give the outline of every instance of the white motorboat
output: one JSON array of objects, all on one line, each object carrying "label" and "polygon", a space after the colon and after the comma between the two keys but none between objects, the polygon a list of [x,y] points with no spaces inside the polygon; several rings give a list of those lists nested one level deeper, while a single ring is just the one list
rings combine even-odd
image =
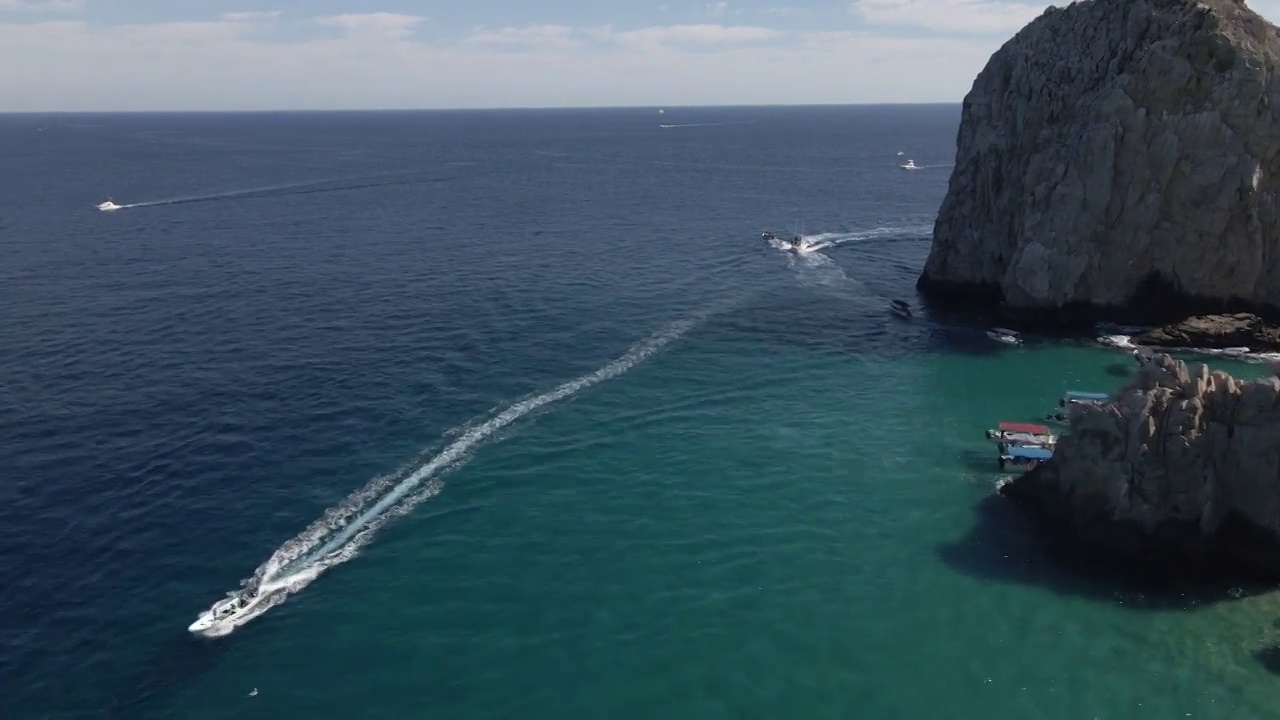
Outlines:
[{"label": "white motorboat", "polygon": [[919,169],[919,166],[915,165],[914,160],[908,159],[906,163],[900,166],[902,170],[915,170]]},{"label": "white motorboat", "polygon": [[262,606],[263,601],[271,597],[274,593],[247,589],[230,593],[227,597],[214,603],[208,610],[200,614],[188,628],[193,634],[213,636],[224,635],[238,625],[237,621],[249,615],[256,609]]},{"label": "white motorboat", "polygon": [[107,200],[97,205],[96,208],[101,211],[113,211],[122,208],[110,199]]},{"label": "white motorboat", "polygon": [[774,231],[766,231],[762,233],[762,239],[769,243],[784,243],[784,249],[790,252],[800,253],[807,251],[807,247],[801,235],[795,235],[791,239],[784,241]]},{"label": "white motorboat", "polygon": [[1012,345],[1021,345],[1023,341],[1021,335],[1017,331],[1005,328],[993,328],[986,333],[988,337],[999,342]]}]

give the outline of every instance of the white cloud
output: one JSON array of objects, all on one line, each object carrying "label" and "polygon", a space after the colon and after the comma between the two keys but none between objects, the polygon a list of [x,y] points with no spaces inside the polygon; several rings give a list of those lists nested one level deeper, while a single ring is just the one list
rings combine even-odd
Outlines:
[{"label": "white cloud", "polygon": [[587,28],[582,31],[585,36],[597,42],[603,43],[610,42],[613,37],[613,30],[611,25]]},{"label": "white cloud", "polygon": [[424,17],[384,12],[362,14],[346,14],[313,18],[313,22],[319,25],[341,29],[350,34],[368,35],[391,38],[402,38],[410,36],[416,27],[428,19]]},{"label": "white cloud", "polygon": [[658,26],[613,34],[613,40],[619,44],[652,46],[661,45],[685,45],[704,46],[751,43],[757,43],[778,38],[783,34],[769,28],[746,26],[727,26],[714,24]]},{"label": "white cloud", "polygon": [[1012,34],[1042,13],[1051,3],[1027,3],[1002,0],[856,0],[849,10],[869,23],[879,25],[913,26],[943,32],[970,33]]},{"label": "white cloud", "polygon": [[71,13],[83,10],[84,0],[0,0],[0,11],[58,12]]},{"label": "white cloud", "polygon": [[[604,28],[574,29],[568,38],[585,40],[572,47],[527,45],[517,54],[508,43],[424,42],[404,33],[421,22],[333,21],[330,26],[377,31],[345,33],[339,37],[272,43],[266,25],[226,21],[102,27],[78,22],[0,23],[0,110],[153,110],[394,108],[451,107],[756,104],[959,101],[1001,39],[895,39],[840,32],[787,34],[764,28],[693,25],[622,31]],[[497,37],[531,39],[563,37],[563,31],[542,28],[497,30]],[[126,85],[100,82],[102,76],[130,78]],[[877,72],[850,71],[876,65]]]},{"label": "white cloud", "polygon": [[226,13],[221,16],[221,20],[232,22],[270,22],[276,20],[282,13],[278,10],[273,11],[256,11],[234,12]]},{"label": "white cloud", "polygon": [[560,25],[540,25],[520,28],[511,27],[496,29],[476,28],[471,35],[463,40],[464,44],[509,47],[546,48],[554,47],[567,48],[577,44],[573,37],[573,28]]}]

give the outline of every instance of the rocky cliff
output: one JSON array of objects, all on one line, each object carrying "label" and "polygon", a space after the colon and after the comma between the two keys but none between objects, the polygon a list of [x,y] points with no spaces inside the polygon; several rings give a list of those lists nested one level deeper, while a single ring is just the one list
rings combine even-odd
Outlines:
[{"label": "rocky cliff", "polygon": [[1141,568],[1172,575],[1194,575],[1224,570],[1241,571],[1272,581],[1280,581],[1280,378],[1243,382],[1201,364],[1192,370],[1167,355],[1156,355],[1108,405],[1077,412],[1049,462],[1003,486],[1000,491],[1064,525],[1083,543]]},{"label": "rocky cliff", "polygon": [[1217,312],[1225,308],[1280,308],[1280,124],[1280,34],[1238,0],[1085,0],[1061,9],[1051,8],[996,51],[964,100],[955,167],[935,225],[933,245],[919,284],[925,292],[974,294],[1023,308],[1102,307],[1171,309],[1178,299],[1187,312]]}]

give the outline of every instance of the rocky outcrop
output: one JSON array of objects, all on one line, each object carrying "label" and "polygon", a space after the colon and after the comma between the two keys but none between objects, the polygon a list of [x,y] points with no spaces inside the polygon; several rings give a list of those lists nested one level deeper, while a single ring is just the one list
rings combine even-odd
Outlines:
[{"label": "rocky outcrop", "polygon": [[1142,308],[1173,320],[1197,312],[1280,308],[1280,102],[1280,33],[1238,0],[1087,0],[1048,10],[995,52],[964,100],[955,167],[935,226],[932,248],[918,285],[928,293],[983,295],[1015,308]]},{"label": "rocky outcrop", "polygon": [[1057,445],[1052,460],[1003,486],[1000,491],[1069,528],[1077,540],[1137,569],[1181,576],[1240,570],[1273,583],[1280,580],[1280,378],[1243,382],[1201,364],[1189,371],[1187,365],[1163,354],[1153,356],[1107,406],[1081,409]]},{"label": "rocky outcrop", "polygon": [[1280,329],[1266,322],[1256,315],[1245,313],[1227,315],[1210,315],[1196,316],[1183,321],[1154,329],[1135,337],[1134,342],[1143,346],[1182,348],[1249,348],[1252,352],[1280,350]]}]

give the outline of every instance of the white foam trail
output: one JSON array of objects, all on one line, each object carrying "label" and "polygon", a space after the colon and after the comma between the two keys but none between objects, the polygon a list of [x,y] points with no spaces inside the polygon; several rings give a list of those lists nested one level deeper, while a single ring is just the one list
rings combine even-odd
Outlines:
[{"label": "white foam trail", "polygon": [[276,596],[262,601],[230,622],[224,622],[204,634],[212,636],[225,635],[283,601],[286,597],[303,589],[328,569],[349,559],[389,520],[407,513],[420,503],[439,493],[443,486],[437,476],[466,458],[480,443],[522,417],[544,406],[571,396],[589,387],[622,374],[646,360],[711,314],[711,308],[691,318],[675,322],[633,346],[623,355],[595,371],[567,382],[549,391],[518,402],[486,420],[467,428],[440,452],[405,474],[377,477],[316,520],[295,537],[282,545],[242,584],[256,587],[259,597]]},{"label": "white foam trail", "polygon": [[[199,195],[185,196],[124,204],[118,205],[118,209],[125,209],[221,200],[282,190],[299,190],[339,182],[371,179],[396,175],[406,175],[416,171],[389,171],[385,172],[351,176],[347,176],[255,187],[246,189]],[[336,190],[353,188],[334,188]]]},{"label": "white foam trail", "polygon": [[825,233],[818,235],[804,237],[810,244],[809,251],[819,251],[846,244],[892,237],[915,236],[925,236],[930,235],[933,229],[931,224],[917,224],[915,225],[900,225],[884,226],[858,231],[843,233]]},{"label": "white foam trail", "polygon": [[809,271],[804,281],[831,286],[838,286],[861,282],[856,279],[849,277],[837,262],[821,251],[845,244],[886,238],[919,235],[924,236],[933,230],[931,225],[918,224],[914,225],[887,225],[854,232],[829,232],[801,236],[802,244],[799,252],[792,251],[788,239],[774,238],[767,241],[770,246],[786,253],[789,265],[793,268]]},{"label": "white foam trail", "polygon": [[1114,334],[1112,335],[1104,335],[1096,337],[1096,341],[1100,344],[1113,347],[1130,350],[1136,347],[1130,335]]}]

